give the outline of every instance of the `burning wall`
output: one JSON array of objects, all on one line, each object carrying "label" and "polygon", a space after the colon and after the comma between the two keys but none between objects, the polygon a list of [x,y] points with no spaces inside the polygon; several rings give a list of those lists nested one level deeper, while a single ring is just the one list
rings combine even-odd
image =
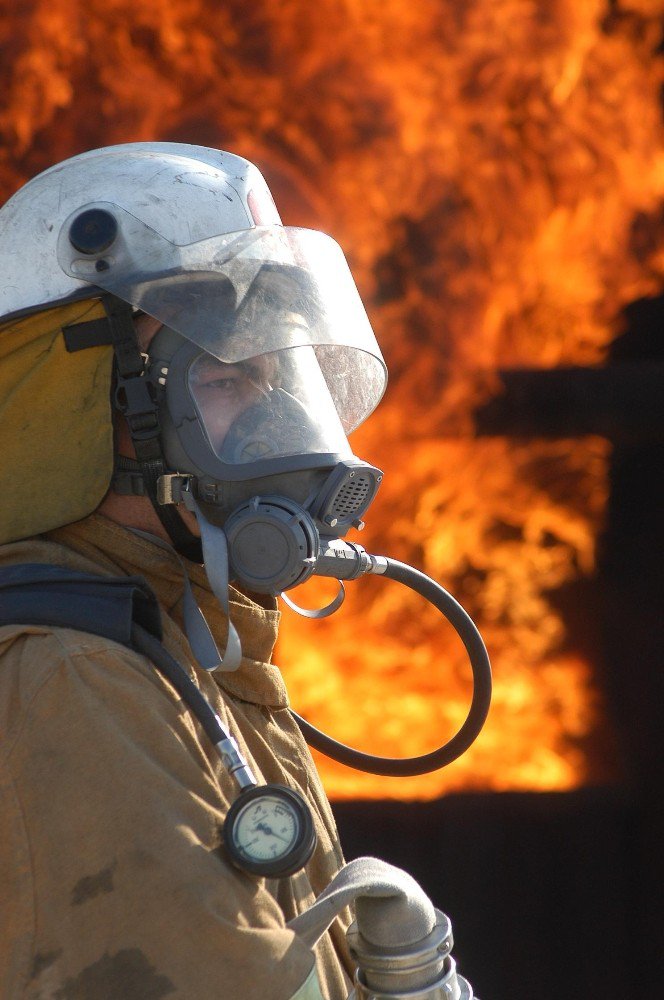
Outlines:
[{"label": "burning wall", "polygon": [[[103,144],[156,139],[202,143],[233,150],[261,164],[287,222],[328,230],[345,247],[391,369],[386,401],[353,441],[357,452],[385,469],[386,477],[362,543],[420,566],[458,596],[478,620],[493,658],[496,681],[494,705],[486,730],[470,754],[441,774],[394,784],[323,765],[330,794],[431,796],[450,788],[569,788],[596,776],[587,749],[601,724],[591,657],[574,642],[555,594],[591,574],[606,495],[607,440],[544,440],[473,439],[472,409],[494,391],[497,368],[601,364],[626,302],[662,288],[664,165],[660,101],[663,4],[658,0],[422,0],[408,5],[399,0],[224,0],[32,0],[0,13],[2,64],[0,187],[7,196],[27,177],[65,156]],[[422,753],[447,738],[463,717],[469,694],[464,656],[448,630],[397,586],[369,581],[350,586],[347,607],[326,625],[302,624],[287,615],[279,652],[297,709],[342,739],[386,755]]]}]

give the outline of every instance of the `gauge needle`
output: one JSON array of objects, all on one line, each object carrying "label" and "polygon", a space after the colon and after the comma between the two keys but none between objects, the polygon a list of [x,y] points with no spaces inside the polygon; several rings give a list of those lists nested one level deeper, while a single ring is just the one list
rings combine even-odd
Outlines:
[{"label": "gauge needle", "polygon": [[268,835],[277,837],[283,841],[286,842],[290,839],[279,834],[272,830],[272,828],[263,823],[258,823],[254,828],[255,831],[260,831]]}]

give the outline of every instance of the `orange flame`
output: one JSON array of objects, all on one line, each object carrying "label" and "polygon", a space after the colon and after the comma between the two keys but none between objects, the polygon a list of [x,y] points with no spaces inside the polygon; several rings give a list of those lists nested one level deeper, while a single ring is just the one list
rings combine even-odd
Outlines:
[{"label": "orange flame", "polygon": [[[624,303],[662,290],[664,165],[660,111],[662,0],[531,0],[425,0],[405,5],[402,0],[226,0],[36,0],[0,17],[0,41],[12,57],[2,70],[0,185],[6,195],[37,170],[86,148],[125,141],[158,139],[201,143],[235,150],[262,166],[286,221],[327,230],[346,248],[393,375],[385,401],[354,442],[356,452],[386,469],[385,485],[369,516],[366,547],[418,565],[454,592],[477,618],[492,655],[497,686],[490,721],[475,748],[444,773],[396,783],[321,764],[330,795],[430,797],[450,788],[570,788],[597,776],[588,748],[602,731],[601,706],[588,656],[574,647],[556,592],[591,575],[607,490],[608,442],[598,439],[527,443],[472,438],[472,410],[491,390],[499,367],[602,363]],[[423,753],[447,738],[463,718],[469,695],[468,671],[458,642],[418,600],[396,585],[369,580],[350,585],[347,606],[326,624],[302,623],[287,613],[279,652],[297,709],[337,737],[379,754]]]}]

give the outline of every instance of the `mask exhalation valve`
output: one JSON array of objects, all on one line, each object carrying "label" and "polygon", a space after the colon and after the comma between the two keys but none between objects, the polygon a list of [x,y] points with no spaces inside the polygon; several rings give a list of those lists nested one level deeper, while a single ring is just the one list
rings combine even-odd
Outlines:
[{"label": "mask exhalation valve", "polygon": [[351,527],[360,528],[364,526],[361,518],[373,500],[383,477],[380,470],[358,459],[339,462],[326,481],[320,493],[310,508],[311,513],[323,526],[334,528],[333,534],[340,536],[346,533]]}]

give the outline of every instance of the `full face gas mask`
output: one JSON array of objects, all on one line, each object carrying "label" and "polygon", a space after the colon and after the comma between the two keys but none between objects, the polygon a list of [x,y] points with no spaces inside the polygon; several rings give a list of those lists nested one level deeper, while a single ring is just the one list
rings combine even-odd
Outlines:
[{"label": "full face gas mask", "polygon": [[[254,592],[277,595],[304,581],[314,572],[323,539],[342,538],[352,526],[358,528],[383,476],[379,470],[354,456],[346,436],[376,404],[384,383],[384,366],[372,335],[366,331],[364,349],[344,343],[310,271],[268,262],[262,265],[237,259],[226,263],[224,280],[213,285],[219,313],[217,337],[206,336],[205,347],[164,326],[149,345],[147,374],[158,402],[164,454],[169,468],[179,470],[161,478],[161,502],[197,503],[199,514],[214,527],[223,528],[228,542],[231,577]],[[346,294],[351,301],[357,295],[351,287]],[[162,311],[151,302],[151,312]]]},{"label": "full face gas mask", "polygon": [[[231,578],[255,593],[278,595],[307,579],[316,569],[321,552],[331,540],[342,538],[352,526],[359,527],[382,478],[380,471],[353,455],[346,436],[376,407],[387,379],[382,357],[341,250],[321,233],[272,227],[217,238],[204,247],[178,248],[177,254],[151,231],[141,231],[135,219],[125,223],[152,249],[150,264],[161,255],[162,277],[147,279],[134,266],[128,275],[107,256],[96,280],[119,302],[130,302],[165,324],[147,348],[146,367],[139,375],[156,405],[165,471],[158,477],[159,506],[184,502],[199,518],[207,568],[219,567],[210,580],[220,600],[227,590],[226,561]],[[138,381],[120,374],[119,400],[132,424],[127,408]],[[108,208],[87,208],[87,218],[103,229]],[[86,265],[63,243],[72,272]]]}]

